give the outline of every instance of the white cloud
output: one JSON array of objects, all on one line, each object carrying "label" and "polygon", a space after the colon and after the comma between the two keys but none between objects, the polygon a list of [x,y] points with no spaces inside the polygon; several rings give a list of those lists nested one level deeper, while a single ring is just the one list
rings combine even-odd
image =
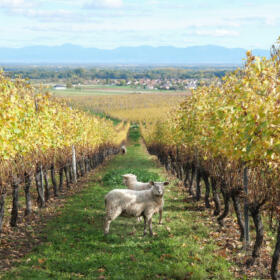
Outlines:
[{"label": "white cloud", "polygon": [[194,35],[205,36],[222,37],[231,36],[238,36],[239,34],[239,32],[231,30],[221,29],[217,29],[213,30],[197,30],[193,32]]},{"label": "white cloud", "polygon": [[66,10],[55,10],[57,11],[43,10],[30,9],[26,10],[17,10],[18,14],[24,15],[28,17],[32,17],[51,21],[58,20],[56,19],[64,20],[68,18],[71,19],[71,18],[73,15],[74,14],[70,11]]},{"label": "white cloud", "polygon": [[23,0],[2,0],[0,3],[0,7],[3,8],[17,8],[24,5],[25,3],[25,1]]},{"label": "white cloud", "polygon": [[17,7],[12,9],[8,11],[7,15],[14,16],[20,16],[20,17],[32,20],[36,20],[39,22],[47,22],[50,24],[56,22],[73,22],[74,18],[76,21],[81,20],[82,16],[77,17],[76,14],[71,11],[62,9],[52,10],[47,10],[30,8],[22,7],[21,8]]},{"label": "white cloud", "polygon": [[34,1],[18,0],[0,0],[0,8],[10,9],[12,10],[22,8],[31,7],[35,5],[36,4],[32,2]]},{"label": "white cloud", "polygon": [[85,6],[87,8],[94,8],[101,9],[105,8],[110,9],[121,8],[123,5],[123,1],[121,0],[91,0],[91,1],[86,3]]},{"label": "white cloud", "polygon": [[73,43],[90,46],[112,48],[120,45],[137,45],[141,44],[152,45],[171,45],[182,46],[196,44],[216,44],[232,46],[242,46],[247,47],[260,42],[260,48],[272,43],[279,34],[280,17],[278,0],[245,0],[255,4],[248,6],[240,0],[233,0],[228,3],[223,0],[214,0],[210,1],[200,0],[192,1],[184,0],[82,0],[0,0],[0,45],[26,45],[27,41],[48,44],[60,44],[64,42],[70,42],[73,38]]},{"label": "white cloud", "polygon": [[279,17],[267,16],[265,20],[265,23],[268,25],[273,26],[277,26],[279,23],[280,19]]}]

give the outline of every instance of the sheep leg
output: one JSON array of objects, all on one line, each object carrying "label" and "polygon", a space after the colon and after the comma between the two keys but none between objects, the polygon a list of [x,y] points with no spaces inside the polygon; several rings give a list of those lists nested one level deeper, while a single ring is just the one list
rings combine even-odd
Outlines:
[{"label": "sheep leg", "polygon": [[108,217],[105,218],[104,231],[104,235],[107,235],[109,233],[110,225],[112,221],[113,220]]},{"label": "sheep leg", "polygon": [[159,211],[159,224],[162,224],[162,213],[163,211],[162,207]]},{"label": "sheep leg", "polygon": [[116,211],[114,212],[112,211],[107,211],[107,213],[109,212],[109,214],[106,215],[104,226],[104,234],[107,235],[109,233],[110,227],[111,222],[114,220],[121,214],[122,210],[123,209],[116,209]]},{"label": "sheep leg", "polygon": [[147,221],[147,220],[146,216],[143,216],[144,220],[144,237],[146,235]]},{"label": "sheep leg", "polygon": [[150,236],[153,236],[152,225],[152,217],[149,219],[148,220],[149,230]]}]

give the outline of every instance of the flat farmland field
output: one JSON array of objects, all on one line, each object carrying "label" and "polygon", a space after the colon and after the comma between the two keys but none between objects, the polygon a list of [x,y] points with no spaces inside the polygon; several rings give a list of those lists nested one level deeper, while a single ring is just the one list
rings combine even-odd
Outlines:
[{"label": "flat farmland field", "polygon": [[138,122],[156,120],[165,118],[168,114],[167,113],[184,101],[187,96],[186,94],[179,94],[169,93],[170,94],[155,93],[151,94],[148,93],[144,94],[137,94],[93,95],[76,95],[66,97],[71,105],[80,109],[94,113],[103,113],[106,115],[120,120]]},{"label": "flat farmland field", "polygon": [[63,90],[51,90],[52,94],[56,97],[61,97],[66,98],[71,106],[73,106],[88,112],[102,114],[121,120],[137,122],[145,121],[149,119],[155,121],[155,120],[165,118],[170,110],[180,104],[191,93],[187,91],[179,91],[141,90],[130,87],[108,86],[82,86],[78,88],[74,88]]},{"label": "flat farmland field", "polygon": [[179,94],[183,94],[187,92],[185,91],[173,91],[155,90],[151,90],[139,89],[126,86],[118,87],[120,86],[109,86],[91,85],[89,86],[83,86],[75,88],[70,88],[63,90],[58,90],[50,89],[50,92],[55,96],[63,96],[67,97],[69,96],[73,96],[104,95],[109,95],[130,94],[159,94],[157,93],[166,94],[172,94],[174,93]]}]

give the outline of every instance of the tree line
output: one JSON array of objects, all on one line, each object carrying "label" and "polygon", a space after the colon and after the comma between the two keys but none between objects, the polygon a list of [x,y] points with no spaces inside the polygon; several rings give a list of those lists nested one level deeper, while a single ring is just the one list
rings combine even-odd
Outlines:
[{"label": "tree line", "polygon": [[124,80],[133,79],[194,79],[222,77],[228,72],[234,70],[229,68],[221,69],[215,68],[207,69],[185,68],[145,68],[141,67],[121,68],[86,68],[78,67],[80,68],[54,67],[55,68],[47,67],[42,67],[38,68],[30,67],[4,67],[5,75],[11,78],[16,78],[20,77],[26,79],[43,80],[78,79],[88,80],[101,79],[126,79]]}]

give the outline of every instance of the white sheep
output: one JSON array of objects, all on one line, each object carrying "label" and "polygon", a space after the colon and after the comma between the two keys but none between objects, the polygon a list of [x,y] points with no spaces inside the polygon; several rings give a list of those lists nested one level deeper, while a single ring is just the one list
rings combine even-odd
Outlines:
[{"label": "white sheep", "polygon": [[[133,174],[124,174],[123,177],[123,184],[126,185],[128,189],[139,191],[143,190],[147,190],[151,189],[152,185],[148,182],[149,183],[145,183],[137,181],[137,176]],[[162,215],[164,203],[164,201],[163,200],[162,206],[159,210],[159,224],[162,224]],[[138,219],[138,222],[140,222],[140,216]]]},{"label": "white sheep", "polygon": [[125,189],[115,189],[109,192],[105,197],[105,206],[106,214],[104,228],[104,233],[105,235],[109,233],[110,226],[111,222],[119,216],[130,217],[137,217],[144,216],[144,236],[146,233],[146,228],[148,223],[150,235],[153,235],[152,228],[152,216],[162,208],[164,191],[164,187],[170,183],[168,182],[150,182],[152,188],[148,190],[137,191],[133,190]]},{"label": "white sheep", "polygon": [[137,176],[133,174],[124,174],[123,176],[122,174],[123,180],[123,184],[127,186],[129,188],[127,189],[138,190],[147,190],[151,188],[151,187],[150,183],[145,183],[137,181]]}]

